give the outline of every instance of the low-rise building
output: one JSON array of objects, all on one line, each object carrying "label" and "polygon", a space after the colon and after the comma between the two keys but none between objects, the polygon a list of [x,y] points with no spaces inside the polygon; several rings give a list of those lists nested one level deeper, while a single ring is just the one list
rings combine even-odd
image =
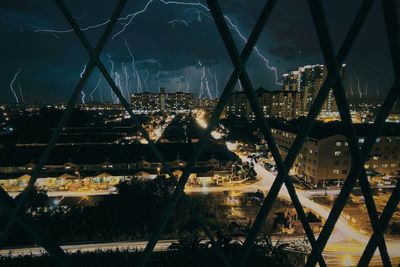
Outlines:
[{"label": "low-rise building", "polygon": [[[94,145],[82,144],[80,145],[56,145],[52,154],[42,171],[40,178],[48,178],[52,179],[60,177],[94,178],[105,173],[110,177],[121,177],[126,178],[138,176],[143,176],[144,173],[155,176],[156,175],[167,174],[158,158],[152,152],[148,144],[128,144],[124,145],[116,144],[96,144]],[[22,177],[30,176],[36,166],[37,162],[44,150],[46,146],[8,146],[0,150],[0,180],[16,179]],[[217,144],[209,144],[203,151],[195,165],[191,175],[191,181],[196,183],[196,179],[201,177],[228,176],[232,171],[232,166],[239,158],[232,152],[227,149],[226,146]],[[156,143],[156,147],[172,171],[179,176],[182,172],[186,165],[192,155],[195,144],[187,143]]]}]

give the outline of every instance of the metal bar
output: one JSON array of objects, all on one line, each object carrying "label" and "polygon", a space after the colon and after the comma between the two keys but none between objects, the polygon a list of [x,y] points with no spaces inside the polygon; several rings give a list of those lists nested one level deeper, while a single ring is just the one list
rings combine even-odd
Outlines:
[{"label": "metal bar", "polygon": [[[50,138],[49,142],[41,156],[38,163],[33,172],[27,186],[22,193],[15,206],[14,211],[10,214],[10,218],[6,226],[1,239],[4,240],[12,226],[15,215],[21,210],[33,191],[35,182],[40,175],[45,164],[53,151],[56,141],[63,127],[68,120],[73,110],[77,98],[82,90],[95,66],[96,58],[91,57],[83,74],[73,92],[73,93],[68,102],[65,110]],[[118,5],[98,44],[95,51],[95,55],[99,54],[103,48],[115,24],[118,17],[127,1],[128,0],[120,0]],[[56,0],[57,3],[67,19],[73,19],[67,11],[65,6],[61,0]],[[76,23],[70,24],[75,28],[79,29]]]},{"label": "metal bar", "polygon": [[[55,261],[59,266],[69,267],[70,266],[77,266],[69,256],[53,241],[51,237],[47,235],[45,231],[43,231],[38,227],[36,222],[30,217],[23,213],[19,212],[14,215],[14,220],[39,244],[44,248]],[[14,204],[14,200],[7,194],[1,186],[0,189],[0,203],[9,214],[15,210]]]},{"label": "metal bar", "polygon": [[[256,25],[257,25],[253,30],[251,35],[243,50],[241,57],[241,62],[238,62],[239,66],[235,68],[228,81],[220,98],[214,111],[211,116],[208,127],[203,133],[191,157],[179,182],[183,186],[186,184],[188,177],[203,149],[208,142],[208,139],[212,130],[215,126],[219,118],[237,81],[246,61],[247,61],[260,34],[263,26],[267,21],[276,1],[268,1],[263,9],[262,14],[259,18]],[[169,201],[168,201],[160,223],[151,237],[137,266],[144,266],[163,230],[175,206],[181,195],[181,191],[175,190]]]},{"label": "metal bar", "polygon": [[[147,132],[140,123],[126,100],[104,66],[104,64],[98,58],[98,53],[95,51],[93,49],[80,29],[75,22],[72,16],[69,12],[65,6],[63,6],[63,10],[64,14],[82,43],[84,45],[90,56],[96,58],[96,63],[98,67],[116,95],[119,99],[148,143],[152,151],[160,161],[163,167],[167,172],[176,184],[177,181],[171,170],[151,140]],[[217,252],[221,257],[225,265],[229,267],[229,263],[225,255],[219,247],[210,231],[202,218],[200,217],[187,197],[184,193],[184,199],[185,203],[189,208],[203,229],[213,245]],[[102,38],[99,43],[101,44],[106,42],[107,38]]]},{"label": "metal bar", "polygon": [[[380,223],[382,228],[385,229],[388,225],[399,203],[400,199],[400,182],[398,179],[397,184],[390,197],[380,217]],[[368,266],[377,247],[379,236],[375,233],[373,233],[360,259],[357,266]]]},{"label": "metal bar", "polygon": [[[367,159],[374,144],[376,139],[379,135],[384,123],[392,108],[395,102],[398,98],[400,94],[400,83],[398,79],[396,79],[375,119],[372,129],[367,137],[361,150],[361,154],[364,161]],[[352,166],[342,187],[342,189],[333,206],[330,214],[321,232],[317,241],[320,245],[320,247],[324,248],[328,239],[328,235],[331,233],[338,218],[336,215],[341,206],[345,205],[346,199],[343,197],[339,197],[343,194],[349,194],[348,191],[351,191],[353,181],[348,177],[357,176],[361,172],[362,166],[356,165]],[[312,253],[306,266],[314,266],[315,264]]]},{"label": "metal bar", "polygon": [[[325,80],[308,114],[303,128],[296,137],[286,157],[284,162],[288,169],[290,169],[302,147],[305,140],[324,102],[328,95],[329,91],[336,79],[337,75],[328,74],[328,76]],[[258,213],[255,221],[246,239],[244,246],[250,249],[257,237],[257,235],[269,213],[283,183],[284,175],[279,172],[275,180]],[[368,15],[373,4],[374,0],[365,0],[361,6],[337,54],[337,60],[341,65],[346,58],[350,50]]]},{"label": "metal bar", "polygon": [[[399,28],[399,19],[397,11],[398,7],[395,1],[382,1],[383,12],[384,16],[386,29],[390,48],[392,56],[392,62],[397,82],[397,84],[400,78],[400,46],[399,35],[400,37]],[[396,187],[393,192],[380,218],[380,224],[383,229],[386,228],[395,210],[400,198],[400,182],[398,179]],[[376,244],[379,237],[374,232],[366,247],[359,261],[358,266],[364,266],[368,265],[376,249]],[[399,89],[399,83],[396,87]]]},{"label": "metal bar", "polygon": [[74,108],[76,99],[78,98],[79,94],[87,80],[89,76],[89,73],[93,70],[94,66],[94,61],[90,60],[85,72],[75,88],[71,97],[67,104],[66,109],[63,113],[61,118],[51,136],[48,144],[44,150],[36,166],[31,175],[31,177],[27,185],[21,194],[20,199],[19,197],[15,206],[14,205],[15,210],[10,214],[10,218],[5,228],[1,237],[0,244],[3,243],[13,224],[15,214],[20,212],[26,202],[34,191],[34,185],[37,179],[40,175],[45,164],[48,160],[51,155],[57,139],[63,127],[69,118]]},{"label": "metal bar", "polygon": [[[349,144],[349,149],[352,159],[352,165],[357,165],[362,166],[362,174],[359,178],[362,191],[366,202],[367,208],[373,228],[374,232],[380,236],[380,240],[379,247],[381,252],[382,260],[385,266],[391,265],[383,235],[383,232],[379,224],[379,219],[365,171],[364,167],[364,163],[361,159],[360,153],[354,127],[353,126],[349,107],[343,86],[340,77],[338,77],[333,87],[333,92],[337,103],[340,116],[342,121],[342,125],[345,129],[344,131]],[[313,0],[314,1],[309,1],[312,14],[323,54],[327,67],[328,73],[331,72],[339,73],[340,69],[337,65],[332,41],[321,1]],[[348,195],[343,195],[344,199],[348,199]],[[355,182],[358,177],[351,177]],[[342,210],[341,209],[338,215],[339,216]]]},{"label": "metal bar", "polygon": [[[281,157],[275,141],[267,121],[260,107],[252,85],[247,73],[243,72],[240,77],[241,80],[251,107],[254,113],[259,126],[265,138],[272,155],[277,165],[278,173],[282,173],[285,177],[284,182],[287,188],[288,192],[298,214],[303,227],[313,249],[319,250],[314,234],[309,224],[305,213],[300,202],[295,189],[291,180],[288,176],[288,171]],[[244,250],[244,256],[242,259],[242,265],[240,266],[245,266],[248,257],[251,250],[246,245],[243,250]],[[327,266],[323,258],[321,252],[319,261],[321,266]]]},{"label": "metal bar", "polygon": [[[400,47],[398,39],[399,34],[396,17],[396,13],[393,8],[395,6],[393,0],[392,2],[383,0],[386,25],[393,63],[396,75],[396,79],[375,119],[372,130],[366,140],[362,148],[361,153],[363,157],[362,161],[366,161],[374,144],[376,139],[379,135],[381,129],[395,102],[399,96],[399,80],[398,76],[399,72],[399,60],[398,56],[400,52]],[[338,218],[337,214],[341,207],[345,205],[346,200],[345,197],[341,197],[342,194],[347,195],[351,191],[353,180],[348,177],[358,176],[361,171],[363,166],[353,165],[347,177],[340,193],[336,200],[329,216],[318,239],[318,241],[322,247],[325,247],[327,241]],[[306,266],[314,266],[316,262],[312,253]]]},{"label": "metal bar", "polygon": [[[287,173],[286,167],[284,165],[267,122],[260,108],[249,78],[245,70],[241,72],[240,78],[245,89],[246,94],[257,120],[271,150],[273,156],[278,166],[280,172]],[[216,22],[217,27],[228,51],[233,63],[240,64],[240,57],[232,36],[229,33],[229,29],[225,21],[221,10],[217,2],[215,1],[209,3],[210,10]],[[312,231],[309,225],[305,214],[298,199],[293,186],[292,185],[291,196],[293,199],[297,210],[299,214],[308,237],[313,247],[317,249],[316,242]],[[241,265],[244,265],[247,257],[246,252]],[[321,255],[321,265],[324,266],[326,265]],[[248,250],[244,252],[250,251]]]},{"label": "metal bar", "polygon": [[137,119],[136,115],[133,112],[127,101],[124,98],[118,87],[116,85],[100,60],[99,62],[98,67],[110,85],[113,91],[117,96],[133,120],[135,124],[139,129],[142,134],[148,143],[151,150],[156,156],[161,163],[163,167],[176,184],[176,190],[182,193],[184,197],[184,201],[196,218],[214,246],[226,266],[230,266],[229,262],[225,254],[220,248],[204,221],[199,215],[183,190],[184,188],[177,180],[173,174],[171,170],[148,135],[147,131],[143,127]]},{"label": "metal bar", "polygon": [[[246,94],[248,98],[256,119],[260,128],[264,135],[270,149],[273,157],[278,167],[278,172],[286,176],[284,181],[291,199],[305,231],[310,243],[315,250],[319,250],[314,235],[306,217],[306,215],[299,200],[291,179],[287,176],[288,172],[280,155],[273,137],[271,133],[269,128],[268,123],[264,117],[259,105],[249,78],[246,73],[243,72],[240,78],[245,89]],[[244,246],[244,255],[241,266],[245,266],[247,258],[251,250],[251,246]],[[320,261],[320,266],[326,266],[326,264],[321,254]],[[246,244],[254,244],[249,242]]]}]

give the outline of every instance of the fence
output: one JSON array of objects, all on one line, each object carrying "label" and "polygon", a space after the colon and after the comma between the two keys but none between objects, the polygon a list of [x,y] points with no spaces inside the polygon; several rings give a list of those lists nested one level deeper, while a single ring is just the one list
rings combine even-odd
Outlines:
[{"label": "fence", "polygon": [[[364,165],[385,121],[399,96],[400,90],[400,46],[399,23],[395,0],[381,0],[395,78],[389,91],[375,119],[372,130],[360,148],[358,144],[351,118],[349,107],[340,74],[341,68],[369,14],[375,0],[364,0],[361,5],[341,46],[336,55],[333,46],[321,0],[309,0],[308,2],[328,74],[309,112],[303,127],[297,136],[285,159],[281,157],[267,121],[263,115],[246,69],[246,64],[261,33],[274,9],[277,0],[268,0],[263,8],[255,26],[243,50],[239,52],[227,25],[222,11],[217,0],[207,0],[208,6],[233,65],[232,73],[212,114],[208,126],[201,136],[183,173],[178,181],[140,123],[99,57],[127,1],[120,0],[97,45],[92,47],[62,0],[54,0],[90,56],[88,63],[67,104],[66,108],[32,174],[29,182],[18,201],[12,199],[0,186],[0,203],[11,217],[3,232],[2,241],[9,232],[13,224],[17,223],[28,232],[37,243],[44,247],[60,266],[73,266],[74,264],[59,246],[37,226],[22,208],[31,195],[36,181],[50,156],[62,129],[70,116],[81,91],[95,67],[98,68],[136,125],[165,170],[177,185],[168,202],[155,231],[150,238],[137,266],[144,266],[149,258],[179,199],[183,199],[203,229],[226,266],[233,265],[226,257],[202,218],[198,214],[183,190],[190,174],[203,149],[207,143],[211,132],[216,125],[235,85],[240,80],[256,119],[277,165],[278,174],[258,213],[255,221],[244,242],[241,266],[246,266],[247,259],[258,234],[274,203],[283,184],[286,186],[312,248],[312,252],[307,261],[305,266],[326,266],[322,253],[349,196],[357,180],[359,181],[373,229],[373,233],[358,263],[362,266],[367,266],[378,246],[383,265],[391,266],[383,231],[388,224],[398,204],[400,197],[400,187],[398,183],[380,217],[375,206]],[[346,135],[352,160],[351,167],[343,186],[332,208],[328,218],[319,236],[315,238],[288,172],[291,168],[308,134],[328,95],[332,88],[337,103],[342,125],[346,131]]]}]

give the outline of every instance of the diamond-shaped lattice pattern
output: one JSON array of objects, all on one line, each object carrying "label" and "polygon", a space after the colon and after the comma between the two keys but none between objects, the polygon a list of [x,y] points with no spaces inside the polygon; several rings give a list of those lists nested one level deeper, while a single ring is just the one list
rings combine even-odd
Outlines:
[{"label": "diamond-shaped lattice pattern", "polygon": [[[143,136],[148,142],[150,148],[175,183],[176,187],[168,202],[159,222],[144,251],[138,265],[144,266],[158,241],[179,199],[182,198],[194,215],[226,266],[233,266],[219,247],[204,221],[196,212],[183,190],[190,174],[203,149],[207,143],[211,132],[216,125],[221,114],[236,83],[240,80],[260,128],[277,164],[278,174],[264,201],[255,221],[244,242],[241,266],[246,266],[247,259],[263,223],[269,214],[281,188],[285,184],[312,247],[312,252],[305,266],[314,266],[317,262],[321,266],[326,266],[322,253],[357,179],[362,189],[373,230],[373,233],[359,261],[360,266],[367,266],[378,246],[383,265],[387,266],[391,265],[383,233],[391,218],[400,200],[400,187],[398,183],[380,217],[379,218],[365,170],[364,164],[380,131],[400,92],[400,40],[397,9],[395,0],[381,0],[395,75],[395,79],[373,125],[373,128],[362,147],[358,145],[340,73],[341,67],[350,51],[375,1],[371,0],[364,0],[337,54],[335,54],[321,0],[309,0],[309,5],[321,48],[327,68],[328,74],[308,114],[302,130],[297,136],[285,159],[281,157],[267,121],[263,115],[253,89],[251,81],[246,70],[246,63],[259,37],[273,10],[277,0],[268,0],[242,52],[238,51],[217,0],[206,0],[209,8],[234,68],[211,117],[208,127],[203,133],[181,177],[178,181],[149,137],[101,61],[99,56],[109,37],[115,24],[125,5],[128,0],[120,0],[103,34],[96,47],[92,47],[61,0],[54,0],[90,56],[87,66],[74,91],[61,118],[50,139],[46,148],[41,156],[28,184],[18,201],[14,200],[0,187],[0,203],[10,215],[10,219],[2,234],[3,241],[15,221],[25,229],[37,243],[44,247],[60,266],[72,266],[73,264],[61,248],[24,213],[23,207],[33,191],[34,185],[51,154],[61,130],[69,118],[79,95],[95,67],[99,69]],[[291,168],[332,87],[341,118],[342,127],[346,129],[346,135],[352,160],[351,168],[320,235],[316,240],[288,173]]]}]

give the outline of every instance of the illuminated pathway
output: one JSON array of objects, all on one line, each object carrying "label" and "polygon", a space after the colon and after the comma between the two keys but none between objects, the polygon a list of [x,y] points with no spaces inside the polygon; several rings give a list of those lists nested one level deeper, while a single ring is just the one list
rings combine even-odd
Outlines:
[{"label": "illuminated pathway", "polygon": [[[331,236],[324,252],[324,256],[332,257],[330,264],[339,264],[354,265],[357,261],[362,253],[369,239],[370,235],[366,235],[361,233],[350,225],[343,216],[340,216],[335,226],[335,230]],[[317,213],[326,220],[330,214],[330,209],[309,199],[312,196],[306,192],[308,191],[296,190],[300,201],[303,207],[308,208]],[[263,168],[260,164],[256,163],[254,168],[260,178],[260,182],[253,185],[262,185],[264,190],[269,190],[276,176],[272,173]],[[397,238],[386,238],[386,241],[389,254],[393,261],[400,261],[400,240]],[[282,187],[279,193],[279,197],[290,201],[290,197],[285,185]],[[380,262],[379,252],[377,249],[373,262],[378,263]],[[247,158],[241,157],[242,161],[247,160]],[[342,262],[343,259],[349,262]]]},{"label": "illuminated pathway", "polygon": [[[340,243],[342,244],[328,245],[323,254],[328,265],[348,266],[352,266],[356,265],[357,260],[360,256],[363,250],[363,246],[354,246],[354,244],[348,243]],[[147,241],[135,241],[133,242],[105,242],[99,243],[73,244],[60,246],[68,253],[73,253],[78,251],[83,252],[108,251],[125,250],[125,249],[133,251],[138,250],[142,250],[147,246]],[[11,256],[13,257],[26,255],[33,256],[40,256],[47,252],[42,247],[26,247],[24,248],[6,248],[0,250],[0,256]],[[155,247],[154,251],[167,251],[170,245],[177,242],[177,240],[159,240]],[[295,241],[300,238],[297,236],[292,237],[287,237],[283,240],[279,237],[272,237],[272,241],[277,243],[278,240],[285,242]],[[373,257],[370,264],[379,265],[380,263],[380,257]],[[400,261],[400,258],[396,256],[396,258],[392,258],[392,263],[397,265]],[[389,253],[393,254],[395,251],[389,249]],[[205,238],[203,242],[208,242]]]}]

